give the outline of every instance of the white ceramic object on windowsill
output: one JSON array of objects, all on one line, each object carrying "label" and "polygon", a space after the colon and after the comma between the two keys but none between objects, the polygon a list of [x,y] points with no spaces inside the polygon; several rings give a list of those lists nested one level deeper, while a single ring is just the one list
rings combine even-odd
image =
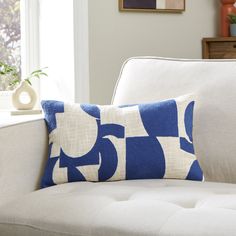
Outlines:
[{"label": "white ceramic object on windowsill", "polygon": [[[21,85],[17,88],[15,90],[12,95],[12,102],[14,107],[18,110],[32,110],[34,107],[36,103],[37,99],[37,95],[33,88],[29,85],[27,81],[23,81],[19,84]],[[29,101],[27,102],[26,103],[21,100],[21,97],[23,93],[26,93],[29,98]]]}]

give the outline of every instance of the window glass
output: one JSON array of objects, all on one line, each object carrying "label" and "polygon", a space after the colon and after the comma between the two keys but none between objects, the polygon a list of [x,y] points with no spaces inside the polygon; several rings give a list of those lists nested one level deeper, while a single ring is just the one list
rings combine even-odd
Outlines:
[{"label": "window glass", "polygon": [[[40,0],[40,61],[41,67],[47,67],[48,78],[40,80],[40,86],[41,98],[44,99],[64,100],[72,102],[74,101],[74,85],[75,81],[74,68],[74,45],[73,4],[73,0]],[[55,7],[56,5],[56,10],[52,11]]]},{"label": "window glass", "polygon": [[0,64],[0,91],[9,90],[13,89],[14,86],[10,86],[15,79],[15,78],[21,74],[21,59],[20,52],[21,38],[20,15],[20,0],[0,0]]}]

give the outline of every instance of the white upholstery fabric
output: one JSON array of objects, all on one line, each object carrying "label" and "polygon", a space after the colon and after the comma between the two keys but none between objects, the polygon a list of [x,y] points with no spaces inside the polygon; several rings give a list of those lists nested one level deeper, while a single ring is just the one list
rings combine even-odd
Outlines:
[{"label": "white upholstery fabric", "polygon": [[24,123],[16,124],[11,126],[0,128],[0,205],[4,204],[7,201],[17,198],[22,195],[33,191],[38,188],[40,180],[47,156],[47,152],[48,142],[46,126],[44,121],[42,118],[41,120],[31,121]]},{"label": "white upholstery fabric", "polygon": [[192,235],[203,236],[208,235],[221,236],[225,235],[232,236],[236,235],[236,189],[235,185],[227,184],[206,183],[177,180],[136,180],[134,181],[126,181],[99,183],[81,182],[65,184],[52,187],[37,191],[22,197],[0,208],[0,235],[9,236],[27,236],[31,235],[38,236],[64,235],[91,236],[157,236],[164,236],[168,235],[175,236],[187,236]]},{"label": "white upholstery fabric", "polygon": [[[0,129],[0,236],[155,236],[236,236],[236,185],[205,182],[195,182],[180,180],[142,180],[99,183],[81,182],[60,185],[33,192],[37,187],[46,158],[47,142],[45,123],[41,120]],[[136,103],[166,99],[188,93],[196,93],[197,99],[194,126],[194,137],[196,153],[207,179],[218,181],[236,182],[236,136],[236,61],[223,62],[207,61],[168,60],[155,58],[135,58],[128,61],[123,68],[114,98],[114,104]]]},{"label": "white upholstery fabric", "polygon": [[162,100],[190,93],[196,94],[194,125],[193,135],[196,155],[203,169],[206,180],[224,182],[229,182],[236,183],[236,141],[235,137],[236,133],[236,60],[215,61],[211,60],[184,60],[156,58],[144,58],[133,58],[127,61],[122,69],[113,100],[113,104],[118,105]]}]

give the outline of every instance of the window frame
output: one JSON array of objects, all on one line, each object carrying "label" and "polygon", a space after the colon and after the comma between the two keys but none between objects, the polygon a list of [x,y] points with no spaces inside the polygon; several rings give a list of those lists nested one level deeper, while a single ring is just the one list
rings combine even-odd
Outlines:
[{"label": "window frame", "polygon": [[[39,0],[21,0],[21,60],[22,78],[24,78],[30,73],[35,70],[39,68],[40,64],[40,56],[39,51],[40,53],[39,36]],[[39,81],[33,81],[33,86],[37,93],[40,94],[40,86]]]},{"label": "window frame", "polygon": [[74,52],[75,50],[74,57],[74,63],[76,66],[74,67],[75,73],[74,71],[75,77],[75,102],[82,103],[90,103],[90,76],[89,72],[90,68],[89,63],[89,5],[88,0],[73,0],[74,10],[73,15],[74,13]]}]

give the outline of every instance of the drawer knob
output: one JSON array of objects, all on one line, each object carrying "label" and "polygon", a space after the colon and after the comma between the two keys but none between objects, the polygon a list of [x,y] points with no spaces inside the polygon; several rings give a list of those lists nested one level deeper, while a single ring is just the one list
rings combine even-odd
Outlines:
[{"label": "drawer knob", "polygon": [[233,48],[236,48],[236,44],[235,45],[234,43]]}]

